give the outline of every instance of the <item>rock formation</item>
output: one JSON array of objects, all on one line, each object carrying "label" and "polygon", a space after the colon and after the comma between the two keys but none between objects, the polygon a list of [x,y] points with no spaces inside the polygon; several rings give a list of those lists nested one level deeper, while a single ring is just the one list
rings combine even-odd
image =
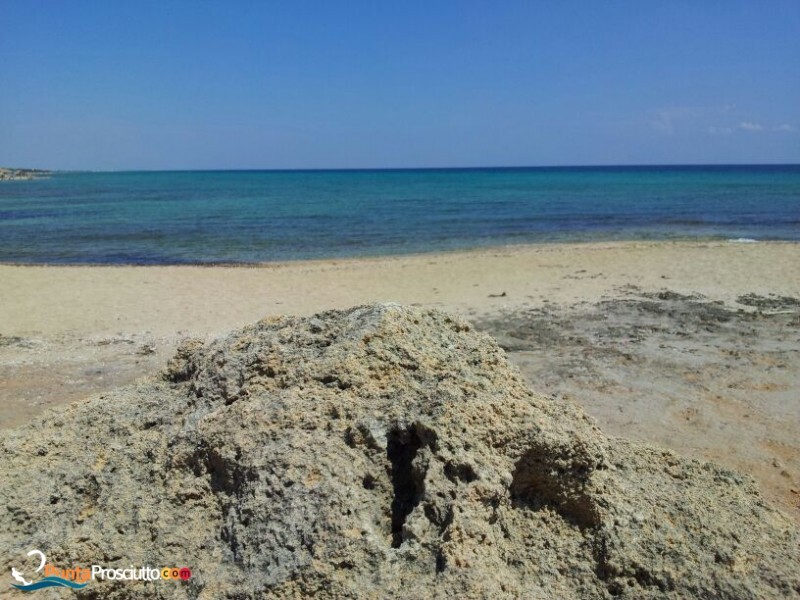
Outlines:
[{"label": "rock formation", "polygon": [[28,180],[44,178],[48,177],[51,173],[47,171],[35,169],[22,169],[6,168],[0,167],[0,181],[5,181]]},{"label": "rock formation", "polygon": [[0,447],[0,554],[6,574],[30,548],[40,548],[55,565],[187,566],[194,572],[188,581],[92,581],[75,595],[79,598],[498,598],[787,598],[800,596],[798,533],[788,518],[764,503],[750,479],[708,463],[686,460],[664,450],[605,436],[579,409],[529,391],[494,341],[444,313],[382,304],[304,318],[269,318],[210,344],[184,343],[163,373],[132,387],[89,399],[2,436]]}]

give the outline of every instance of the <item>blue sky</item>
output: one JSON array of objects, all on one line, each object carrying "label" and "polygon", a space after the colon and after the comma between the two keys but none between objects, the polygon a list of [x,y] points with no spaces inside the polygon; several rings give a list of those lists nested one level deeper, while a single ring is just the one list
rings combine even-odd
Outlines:
[{"label": "blue sky", "polygon": [[71,169],[319,168],[800,162],[800,2],[796,0],[730,0],[493,2],[489,1],[210,2],[205,0],[144,2],[0,0],[0,165]]}]

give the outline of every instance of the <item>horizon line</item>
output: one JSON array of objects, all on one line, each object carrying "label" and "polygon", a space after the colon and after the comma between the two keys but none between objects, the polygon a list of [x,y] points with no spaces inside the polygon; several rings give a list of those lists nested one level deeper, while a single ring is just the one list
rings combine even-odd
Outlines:
[{"label": "horizon line", "polygon": [[66,169],[34,167],[0,167],[4,169],[39,171],[45,171],[53,173],[136,173],[215,172],[348,172],[414,171],[501,170],[550,169],[608,169],[631,168],[658,168],[671,167],[675,168],[732,167],[793,167],[800,166],[800,162],[795,163],[749,162],[738,162],[736,163],[649,163],[607,164],[577,164],[571,165],[563,164],[541,165],[507,165],[411,167],[280,167],[210,168],[161,168],[99,169]]}]

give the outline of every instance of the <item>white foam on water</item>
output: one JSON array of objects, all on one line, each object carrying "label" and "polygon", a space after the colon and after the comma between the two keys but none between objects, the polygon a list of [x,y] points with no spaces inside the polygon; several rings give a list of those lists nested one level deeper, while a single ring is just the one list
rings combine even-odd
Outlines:
[{"label": "white foam on water", "polygon": [[758,240],[750,238],[738,238],[734,239],[730,239],[726,241],[734,243],[758,243]]}]

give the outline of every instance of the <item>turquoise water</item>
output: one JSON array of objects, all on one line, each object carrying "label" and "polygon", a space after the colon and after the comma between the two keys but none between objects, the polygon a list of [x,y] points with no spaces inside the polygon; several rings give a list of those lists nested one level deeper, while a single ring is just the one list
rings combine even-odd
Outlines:
[{"label": "turquoise water", "polygon": [[346,171],[251,171],[60,173],[44,180],[0,183],[0,262],[22,263],[162,264],[251,262],[412,253],[517,243],[647,239],[713,239],[800,240],[800,165],[790,166],[559,168]]}]

